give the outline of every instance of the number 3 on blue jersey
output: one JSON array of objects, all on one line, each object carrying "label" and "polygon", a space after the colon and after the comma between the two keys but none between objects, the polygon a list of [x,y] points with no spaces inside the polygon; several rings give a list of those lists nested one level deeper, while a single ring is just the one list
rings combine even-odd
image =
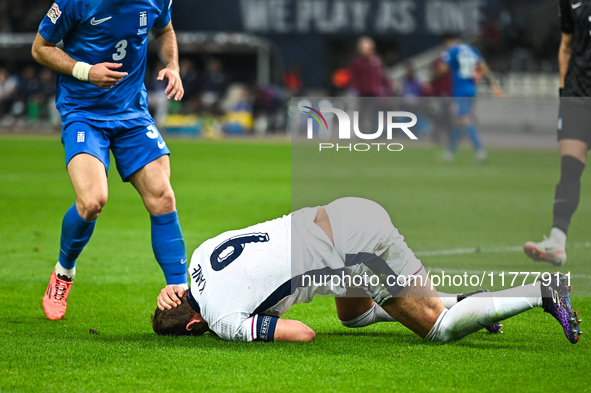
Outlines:
[{"label": "number 3 on blue jersey", "polygon": [[159,133],[155,126],[153,125],[151,125],[147,127],[148,131],[146,134],[150,139],[156,139],[159,137]]},{"label": "number 3 on blue jersey", "polygon": [[127,40],[121,40],[116,44],[115,49],[118,51],[112,55],[113,60],[118,61],[122,60],[126,55],[127,54],[126,49],[128,44]]}]

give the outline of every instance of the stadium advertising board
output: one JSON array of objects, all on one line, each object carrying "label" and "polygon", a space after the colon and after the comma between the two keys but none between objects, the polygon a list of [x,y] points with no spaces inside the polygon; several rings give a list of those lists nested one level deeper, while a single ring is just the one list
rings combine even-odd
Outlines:
[{"label": "stadium advertising board", "polygon": [[[175,23],[185,29],[189,26],[199,26],[199,30],[238,30],[252,33],[289,35],[306,34],[335,35],[350,34],[370,34],[374,35],[395,34],[407,36],[413,35],[439,35],[446,31],[467,32],[477,30],[486,10],[491,7],[486,0],[472,0],[459,2],[448,0],[258,0],[221,0],[211,4],[199,4],[200,14],[195,22],[195,15],[191,13],[185,15],[191,15],[190,22],[183,17],[183,8],[195,7],[197,5],[179,2]],[[224,8],[224,18],[208,18],[220,8]]]}]

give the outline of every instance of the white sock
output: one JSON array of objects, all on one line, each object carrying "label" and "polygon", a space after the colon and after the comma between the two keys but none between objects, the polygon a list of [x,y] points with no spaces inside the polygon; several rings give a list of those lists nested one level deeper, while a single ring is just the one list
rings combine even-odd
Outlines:
[{"label": "white sock", "polygon": [[458,302],[458,294],[453,294],[441,292],[437,292],[441,300],[446,308],[449,309],[456,305]]},{"label": "white sock", "polygon": [[446,342],[460,339],[467,335],[477,331],[498,321],[503,320],[542,305],[541,288],[541,283],[537,282],[533,285],[520,286],[492,293],[482,293],[466,298],[449,310],[444,310],[427,336],[427,340]]},{"label": "white sock", "polygon": [[396,322],[396,320],[387,313],[382,307],[375,303],[368,311],[353,319],[348,321],[344,321],[340,320],[341,324],[349,328],[358,328],[368,326],[375,323],[380,322]]},{"label": "white sock", "polygon": [[66,276],[71,282],[74,278],[76,273],[76,269],[75,265],[72,269],[65,269],[58,261],[54,269],[57,275]]},{"label": "white sock", "polygon": [[554,240],[564,249],[566,245],[567,235],[561,230],[557,228],[552,228],[550,234],[550,238]]},{"label": "white sock", "polygon": [[373,323],[380,322],[396,322],[396,319],[394,318],[383,309],[380,305],[376,304],[375,311],[375,322]]},{"label": "white sock", "polygon": [[[349,321],[339,321],[345,326],[351,328],[365,327],[378,322],[397,322],[396,319],[391,316],[380,306],[376,303],[370,310],[358,317]],[[458,302],[457,298],[458,294],[453,294],[438,292],[439,295],[445,307],[450,308],[456,305]]]}]

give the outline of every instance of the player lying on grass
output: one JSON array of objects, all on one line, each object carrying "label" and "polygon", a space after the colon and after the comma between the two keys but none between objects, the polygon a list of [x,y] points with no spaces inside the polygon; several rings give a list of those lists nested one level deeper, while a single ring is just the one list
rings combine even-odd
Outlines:
[{"label": "player lying on grass", "polygon": [[[459,302],[453,300],[448,309],[431,285],[424,268],[393,225],[387,212],[375,202],[357,198],[342,198],[325,206],[298,210],[287,216],[239,230],[227,232],[204,242],[193,254],[189,268],[191,287],[186,293],[181,287],[168,286],[161,291],[152,324],[155,333],[167,335],[200,335],[210,330],[225,340],[244,341],[312,341],[315,336],[314,331],[299,321],[278,318],[294,304],[311,301],[315,294],[333,294],[336,298],[338,317],[346,327],[360,327],[383,321],[397,321],[427,340],[445,342],[458,339],[497,322],[536,307],[541,307],[559,321],[568,340],[573,343],[578,342],[580,333],[578,316],[572,309],[565,277],[553,275],[551,282],[541,282],[488,294],[484,293],[473,295]],[[343,277],[372,277],[381,281],[378,285],[373,278],[362,285],[367,297],[347,298],[347,292],[355,289],[313,279],[336,274]],[[383,285],[387,277],[396,277],[394,285]]]}]

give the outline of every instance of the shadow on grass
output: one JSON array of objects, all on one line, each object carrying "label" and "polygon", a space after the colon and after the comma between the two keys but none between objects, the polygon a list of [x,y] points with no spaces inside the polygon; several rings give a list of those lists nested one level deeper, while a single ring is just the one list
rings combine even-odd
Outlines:
[{"label": "shadow on grass", "polygon": [[[280,351],[286,348],[301,348],[302,351],[335,350],[346,348],[346,352],[363,351],[370,348],[379,352],[392,350],[392,346],[403,346],[407,348],[436,347],[446,346],[482,350],[508,350],[524,352],[535,352],[537,347],[533,347],[520,339],[522,335],[493,335],[483,332],[478,332],[461,340],[447,344],[427,342],[403,328],[385,331],[344,329],[327,331],[317,330],[316,340],[311,343],[268,343],[260,342],[250,343],[225,341],[210,333],[200,337],[185,337],[159,336],[147,329],[138,329],[138,326],[129,326],[129,331],[115,323],[105,326],[87,321],[75,320],[69,324],[67,319],[56,321],[49,321],[43,315],[3,317],[0,330],[5,330],[16,336],[29,337],[42,341],[65,340],[76,345],[96,344],[140,347],[156,350],[168,348],[178,348],[190,350],[217,350],[242,352],[247,349],[259,351]],[[553,336],[550,345],[564,338],[557,336],[555,341]],[[89,328],[96,325],[97,329]]]},{"label": "shadow on grass", "polygon": [[391,351],[390,344],[407,347],[459,347],[483,350],[511,350],[530,351],[535,350],[526,345],[516,345],[516,341],[510,340],[502,341],[502,337],[478,337],[474,336],[450,343],[436,343],[424,341],[417,336],[403,332],[399,333],[375,332],[333,332],[319,333],[313,343],[298,343],[278,342],[274,343],[256,342],[250,343],[225,341],[212,334],[207,334],[200,337],[189,337],[161,336],[151,333],[126,333],[89,335],[85,337],[78,336],[71,339],[83,342],[98,342],[109,345],[121,345],[132,344],[151,349],[180,348],[191,350],[218,350],[242,352],[249,349],[259,351],[280,351],[287,347],[305,350],[324,350],[337,347],[345,346],[348,352],[363,351],[370,347],[375,350],[380,348],[385,352]]}]

